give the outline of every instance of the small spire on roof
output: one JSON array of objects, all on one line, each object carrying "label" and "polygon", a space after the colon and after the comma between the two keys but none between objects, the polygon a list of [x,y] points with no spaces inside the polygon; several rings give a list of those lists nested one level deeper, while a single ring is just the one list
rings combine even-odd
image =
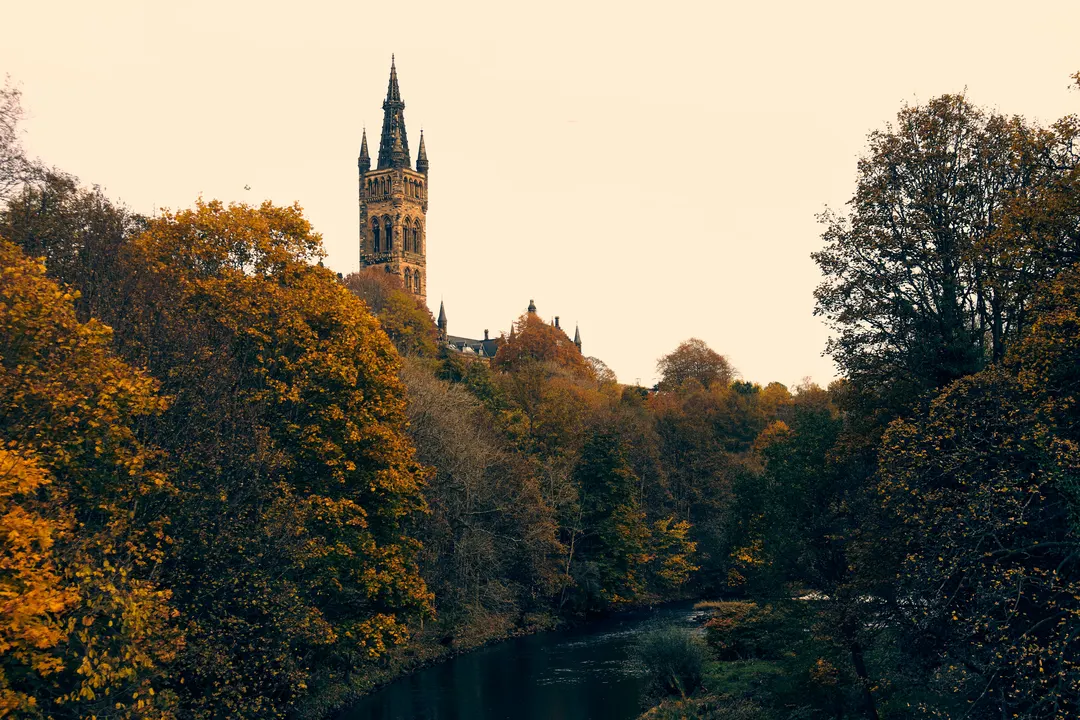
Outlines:
[{"label": "small spire on roof", "polygon": [[361,174],[370,171],[371,162],[366,135],[366,128],[365,126],[362,136],[362,143],[358,163]]},{"label": "small spire on roof", "polygon": [[423,128],[421,131],[416,167],[417,171],[426,174],[428,173],[429,165],[425,145]]},{"label": "small spire on roof", "polygon": [[527,311],[527,312],[531,314],[535,314],[536,312],[536,307],[534,302],[531,298],[528,306]]}]

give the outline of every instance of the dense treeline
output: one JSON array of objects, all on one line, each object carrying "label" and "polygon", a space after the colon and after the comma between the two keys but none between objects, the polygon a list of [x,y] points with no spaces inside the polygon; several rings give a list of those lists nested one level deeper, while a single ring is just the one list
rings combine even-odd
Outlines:
[{"label": "dense treeline", "polygon": [[[735,488],[735,513],[745,525],[738,573],[746,594],[702,606],[710,615],[707,638],[718,662],[703,681],[711,693],[656,710],[651,718],[697,711],[701,717],[792,718],[838,717],[1073,718],[1080,700],[1080,505],[1075,411],[1079,391],[1080,171],[1075,117],[1044,127],[981,110],[961,96],[946,96],[900,110],[896,123],[871,134],[868,153],[858,163],[857,188],[846,213],[825,212],[825,248],[814,256],[825,277],[817,291],[817,310],[835,329],[829,349],[846,377],[827,389],[799,394],[788,416],[768,426],[754,442],[754,470]],[[724,695],[753,697],[752,706]]]},{"label": "dense treeline", "polygon": [[[1080,391],[1080,175],[1073,118],[1045,127],[978,109],[960,96],[902,109],[895,124],[871,135],[847,213],[826,212],[817,309],[835,330],[829,349],[845,376],[827,388],[744,382],[725,357],[692,338],[659,359],[656,388],[621,385],[601,360],[584,357],[562,331],[529,312],[515,320],[490,363],[443,348],[430,313],[386,273],[363,272],[340,278],[321,266],[322,242],[297,208],[197,202],[194,208],[145,218],[24,157],[13,129],[0,136],[0,713],[19,717],[210,718],[313,717],[413,663],[563,620],[668,599],[705,596],[712,663],[693,681],[665,678],[661,688],[696,695],[653,712],[719,718],[1073,718],[1080,689],[1077,395]],[[19,96],[5,89],[2,128],[16,128]]]},{"label": "dense treeline", "polygon": [[[0,216],[3,268],[0,278],[0,434],[3,440],[3,617],[0,698],[4,712],[29,717],[270,717],[317,714],[354,691],[415,661],[569,618],[692,594],[706,578],[726,578],[731,562],[724,514],[754,438],[791,400],[784,388],[735,383],[727,360],[694,340],[665,358],[663,394],[621,385],[601,361],[583,356],[563,332],[528,312],[516,321],[490,366],[445,351],[428,311],[385,274],[367,273],[340,279],[321,266],[322,242],[296,207],[229,205],[199,201],[193,209],[141,218],[63,173],[26,160],[12,132],[4,137],[5,197]],[[17,120],[17,95],[6,92],[4,111]]]}]

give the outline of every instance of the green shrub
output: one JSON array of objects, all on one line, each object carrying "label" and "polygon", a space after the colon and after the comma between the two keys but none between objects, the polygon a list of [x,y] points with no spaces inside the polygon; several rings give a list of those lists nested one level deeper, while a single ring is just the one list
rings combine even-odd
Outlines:
[{"label": "green shrub", "polygon": [[653,693],[686,695],[696,689],[701,683],[703,669],[709,653],[703,641],[689,630],[670,627],[652,631],[644,634],[637,644],[637,656],[646,678],[649,691]]}]

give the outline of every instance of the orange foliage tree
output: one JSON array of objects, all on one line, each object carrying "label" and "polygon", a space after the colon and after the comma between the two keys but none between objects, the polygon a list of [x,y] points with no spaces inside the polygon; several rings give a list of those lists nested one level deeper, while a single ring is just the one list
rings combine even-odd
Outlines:
[{"label": "orange foliage tree", "polygon": [[712,349],[702,340],[692,337],[678,346],[675,350],[659,359],[657,369],[662,376],[657,389],[664,390],[675,390],[686,387],[690,383],[696,383],[707,389],[715,384],[726,386],[735,378],[735,372],[727,359]]},{"label": "orange foliage tree", "polygon": [[175,401],[154,430],[176,463],[179,492],[173,515],[178,551],[168,570],[178,604],[187,618],[188,647],[177,665],[176,684],[195,717],[268,717],[286,714],[297,699],[320,682],[332,682],[358,664],[379,657],[406,635],[406,621],[429,612],[431,599],[414,561],[418,547],[405,533],[407,522],[425,507],[421,491],[424,474],[405,433],[404,389],[398,378],[398,355],[375,319],[331,272],[314,264],[322,255],[321,241],[297,207],[230,205],[200,201],[194,208],[154,218],[135,243],[139,315],[126,342],[142,356]]},{"label": "orange foliage tree", "polygon": [[410,356],[435,357],[438,352],[439,332],[431,313],[421,300],[405,289],[399,276],[379,270],[365,269],[347,276],[344,280],[345,286],[364,302],[377,317],[382,327],[401,354]]},{"label": "orange foliage tree", "polygon": [[576,346],[562,330],[546,323],[534,313],[526,313],[515,322],[509,336],[505,336],[493,361],[495,367],[504,370],[512,370],[531,362],[550,363],[580,378],[595,379],[592,367]]}]

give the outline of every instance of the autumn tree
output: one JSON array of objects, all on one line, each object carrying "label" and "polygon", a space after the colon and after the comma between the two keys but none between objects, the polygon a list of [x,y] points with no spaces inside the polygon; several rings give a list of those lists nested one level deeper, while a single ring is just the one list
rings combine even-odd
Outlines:
[{"label": "autumn tree", "polygon": [[573,342],[564,331],[546,323],[532,311],[521,316],[513,325],[511,333],[504,338],[495,357],[492,362],[494,367],[503,370],[512,370],[528,363],[550,363],[578,377],[594,379],[594,371]]},{"label": "autumn tree", "polygon": [[[857,187],[847,215],[827,210],[823,215],[825,248],[813,255],[825,278],[816,291],[816,313],[825,317],[835,333],[827,348],[857,391],[874,394],[874,404],[898,413],[921,394],[981,369],[988,361],[1003,357],[1008,339],[1023,331],[1030,294],[1038,280],[1050,276],[1076,255],[1075,237],[1058,231],[1043,236],[1044,247],[1024,242],[1026,223],[1015,216],[1027,197],[1037,196],[1076,166],[1074,123],[1065,122],[1047,130],[1032,126],[1021,119],[984,112],[959,95],[944,95],[922,106],[907,106],[898,113],[896,123],[871,134],[869,152],[859,161]],[[1055,224],[1043,218],[1040,227],[1048,229]],[[1033,257],[1054,258],[1032,263]]]},{"label": "autumn tree", "polygon": [[900,567],[897,610],[905,633],[906,663],[921,670],[918,679],[932,691],[923,708],[931,716],[989,718],[1063,718],[1075,716],[1080,696],[1080,662],[1075,633],[1080,610],[1080,539],[1078,523],[1076,402],[1080,395],[1076,369],[1080,354],[1080,272],[1075,267],[1059,274],[1035,299],[1030,329],[1000,364],[949,385],[922,414],[890,426],[883,443],[879,490],[882,501],[895,518],[890,537]]},{"label": "autumn tree", "polygon": [[347,288],[366,303],[368,307],[379,319],[380,324],[400,353],[432,358],[437,355],[439,338],[438,329],[430,312],[423,301],[405,289],[399,276],[379,270],[365,269],[347,276],[344,281]]},{"label": "autumn tree", "polygon": [[637,501],[636,490],[638,481],[625,457],[625,452],[619,437],[599,427],[587,440],[574,473],[578,494],[575,518],[567,523],[568,543],[567,567],[573,579],[576,603],[584,609],[594,609],[608,604],[617,605],[633,600],[645,590],[644,565],[647,561],[648,530],[644,513]]},{"label": "autumn tree", "polygon": [[135,340],[175,401],[160,426],[178,467],[182,490],[175,523],[182,548],[172,575],[177,599],[190,618],[188,647],[179,666],[185,689],[199,714],[227,709],[233,717],[254,717],[286,709],[310,684],[380,655],[405,636],[407,621],[428,611],[430,596],[417,572],[415,542],[404,534],[408,522],[425,506],[420,491],[423,476],[405,432],[404,390],[397,376],[399,358],[376,321],[330,272],[314,264],[322,255],[321,240],[296,207],[229,205],[199,202],[195,208],[154,218],[135,243],[153,280],[142,302],[149,320]]},{"label": "autumn tree", "polygon": [[706,389],[715,384],[725,386],[735,378],[735,372],[726,358],[713,350],[702,340],[695,338],[683,342],[674,350],[658,360],[657,369],[661,376],[657,389],[671,391],[686,387],[691,383],[696,383]]},{"label": "autumn tree", "polygon": [[43,258],[50,277],[80,290],[74,300],[78,316],[85,321],[92,317],[106,322],[124,336],[129,318],[121,311],[131,300],[126,282],[131,271],[124,266],[129,260],[131,239],[143,228],[143,220],[123,207],[110,201],[99,188],[83,189],[74,177],[55,171],[49,171],[14,195],[0,212],[0,233],[18,245],[30,256]]},{"label": "autumn tree", "polygon": [[561,548],[557,542],[554,509],[547,503],[532,465],[496,432],[490,413],[462,384],[437,379],[424,364],[414,360],[406,362],[403,377],[408,389],[409,432],[416,445],[419,459],[434,469],[425,492],[431,511],[417,532],[425,545],[421,555],[424,577],[435,594],[440,639],[453,638],[457,646],[473,644],[509,631],[524,613],[541,611],[558,589]]},{"label": "autumn tree", "polygon": [[40,166],[26,157],[21,141],[19,125],[23,117],[23,110],[21,104],[21,91],[11,83],[10,78],[5,78],[4,86],[0,90],[0,203],[8,200],[24,185],[37,178],[41,170]]},{"label": "autumn tree", "polygon": [[175,494],[161,469],[159,455],[137,439],[135,425],[162,412],[166,403],[156,392],[154,381],[120,361],[110,348],[111,330],[95,321],[79,323],[72,305],[76,295],[46,278],[43,267],[0,238],[0,598],[0,714],[22,717],[81,718],[88,717],[171,718],[173,701],[164,677],[180,646],[176,612],[161,577],[170,541],[167,511]]}]

